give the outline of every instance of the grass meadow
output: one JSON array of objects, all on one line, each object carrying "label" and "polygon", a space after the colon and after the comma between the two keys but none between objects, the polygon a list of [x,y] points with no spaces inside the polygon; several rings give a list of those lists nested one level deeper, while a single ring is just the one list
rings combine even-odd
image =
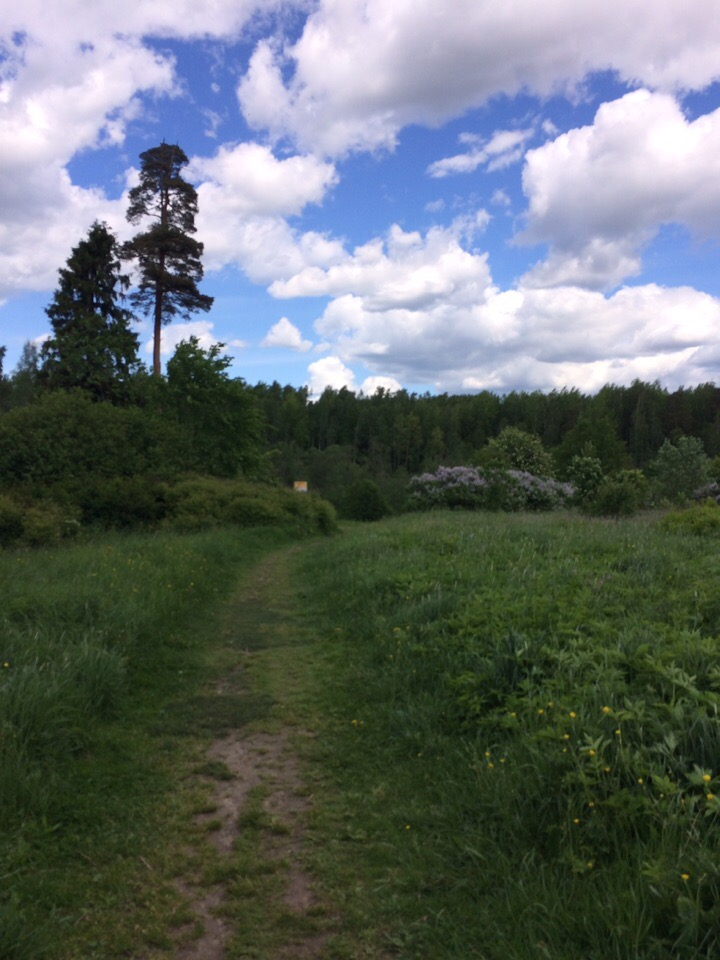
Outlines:
[{"label": "grass meadow", "polygon": [[[189,735],[211,736],[218,723],[238,726],[248,720],[237,697],[238,718],[213,718],[207,682],[219,665],[218,636],[241,608],[217,615],[247,572],[270,550],[282,552],[282,583],[262,588],[283,595],[283,635],[303,643],[259,651],[250,672],[265,699],[278,701],[297,729],[313,733],[299,749],[313,802],[306,855],[328,916],[343,919],[323,948],[322,960],[538,960],[692,960],[720,955],[720,570],[717,535],[699,536],[664,528],[652,514],[617,522],[563,514],[496,514],[453,512],[408,515],[376,523],[346,524],[339,535],[293,544],[279,531],[230,530],[105,537],[64,547],[0,552],[2,601],[0,655],[0,956],[5,960],[173,957],[172,925],[184,922],[169,881],[189,808],[184,786]],[[241,930],[228,956],[272,959],[274,954],[244,945]],[[257,902],[254,917],[269,916]]]},{"label": "grass meadow", "polygon": [[[186,762],[188,724],[194,733],[211,732],[206,716],[193,715],[193,701],[209,674],[214,624],[211,613],[264,552],[288,540],[280,531],[215,530],[195,533],[151,535],[106,535],[93,541],[54,548],[0,552],[0,588],[3,600],[0,616],[0,956],[5,960],[29,960],[40,957],[151,956],[153,950],[171,949],[170,928],[178,898],[165,881],[173,870],[164,862],[178,842],[174,832],[184,816],[178,773]],[[143,943],[141,955],[129,951]]]},{"label": "grass meadow", "polygon": [[407,958],[510,960],[614,960],[717,957],[720,952],[720,658],[720,568],[717,538],[667,532],[649,516],[620,522],[582,519],[571,515],[509,515],[454,512],[405,517],[356,529],[304,557],[318,610],[323,609],[335,677],[322,689],[329,725],[320,754],[326,770],[334,770],[317,861],[358,939],[375,930],[375,950]]}]

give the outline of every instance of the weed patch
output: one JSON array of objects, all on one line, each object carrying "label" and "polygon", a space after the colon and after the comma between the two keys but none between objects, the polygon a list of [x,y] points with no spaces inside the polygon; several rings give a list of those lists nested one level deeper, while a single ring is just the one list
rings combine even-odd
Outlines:
[{"label": "weed patch", "polygon": [[399,955],[417,958],[518,958],[712,958],[720,948],[720,850],[717,827],[720,810],[720,673],[714,600],[720,585],[711,540],[675,536],[641,518],[619,522],[568,517],[445,514],[390,520],[306,553],[304,560],[334,653],[333,681],[319,694],[333,723],[318,750],[324,769],[334,771],[322,827],[326,844],[317,861],[339,890],[343,869],[354,881],[343,889],[342,907],[351,925],[387,938]]}]

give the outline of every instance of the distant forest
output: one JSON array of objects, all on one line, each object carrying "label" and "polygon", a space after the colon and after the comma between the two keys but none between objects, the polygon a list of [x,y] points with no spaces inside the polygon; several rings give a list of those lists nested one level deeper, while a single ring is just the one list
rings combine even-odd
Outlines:
[{"label": "distant forest", "polygon": [[[220,343],[204,348],[196,337],[180,343],[161,369],[162,326],[211,308],[212,298],[200,292],[203,245],[194,238],[198,193],[180,174],[188,159],[179,146],[163,143],[140,154],[140,181],[130,192],[126,219],[141,229],[122,245],[105,223],[95,222],[72,250],[46,311],[53,333],[39,346],[28,342],[12,374],[2,371],[7,348],[0,346],[0,539],[10,543],[31,510],[77,522],[125,525],[160,522],[172,513],[177,484],[191,476],[262,482],[289,487],[301,480],[348,516],[354,489],[372,489],[386,510],[403,510],[411,477],[454,467],[490,468],[490,472],[519,470],[544,480],[569,481],[589,499],[605,480],[636,491],[661,468],[656,500],[678,500],[720,480],[720,388],[711,383],[668,391],[658,382],[605,387],[592,397],[575,390],[436,395],[379,390],[371,397],[331,387],[311,398],[306,387],[262,383],[252,386],[228,373],[231,363]],[[139,359],[139,341],[130,307],[153,320],[153,366],[148,371]],[[196,517],[217,521],[218,484],[202,496],[194,492]],[[132,290],[128,264],[135,263],[137,287]],[[628,491],[609,490],[622,500]]]},{"label": "distant forest", "polygon": [[631,468],[647,470],[666,439],[674,443],[682,436],[698,437],[710,459],[720,455],[720,389],[712,383],[669,391],[659,384],[635,381],[629,387],[607,385],[592,397],[574,389],[509,393],[501,396],[488,391],[468,395],[389,393],[381,390],[369,398],[344,389],[326,389],[320,397],[310,402],[306,388],[260,384],[249,389],[260,405],[266,450],[270,450],[278,477],[286,484],[300,477],[336,503],[342,498],[342,490],[362,476],[375,479],[396,506],[410,476],[439,467],[476,463],[483,448],[509,426],[537,436],[552,455],[557,478],[565,479],[573,456],[594,456],[601,462],[604,473]]},{"label": "distant forest", "polygon": [[[65,425],[75,432],[63,449],[72,451],[74,469],[84,462],[86,471],[132,474],[167,478],[188,472],[225,477],[240,476],[291,486],[298,479],[339,507],[352,484],[373,479],[393,509],[402,509],[410,477],[439,467],[483,463],[483,450],[509,426],[537,437],[551,457],[555,478],[565,480],[574,456],[596,457],[605,475],[632,468],[652,473],[652,464],[666,439],[675,444],[682,437],[698,437],[714,467],[720,464],[720,388],[711,383],[669,391],[660,384],[635,381],[629,386],[606,386],[591,396],[574,389],[524,392],[429,395],[379,390],[372,396],[328,388],[319,397],[311,398],[306,387],[261,383],[251,386],[227,373],[229,362],[216,347],[206,352],[194,341],[180,345],[164,376],[152,377],[139,366],[123,378],[123,390],[99,395],[86,385],[56,387],[46,374],[41,352],[28,343],[13,374],[3,374],[0,347],[0,485],[7,488],[66,480],[60,443]],[[111,461],[109,449],[100,455],[91,447],[100,441],[92,424],[108,406],[115,410],[114,418],[103,420],[103,440],[109,448],[116,430],[123,468]],[[49,463],[57,463],[55,476],[49,472]],[[134,436],[141,447],[132,454]]]}]

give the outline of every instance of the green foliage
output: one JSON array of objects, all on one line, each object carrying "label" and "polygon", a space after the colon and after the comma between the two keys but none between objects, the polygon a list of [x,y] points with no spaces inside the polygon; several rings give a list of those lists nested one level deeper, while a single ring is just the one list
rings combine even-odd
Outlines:
[{"label": "green foliage", "polygon": [[582,509],[590,515],[594,516],[621,517],[628,517],[633,515],[646,504],[648,493],[648,481],[641,470],[623,470],[615,473],[603,481],[596,490],[594,496],[582,503]]},{"label": "green foliage", "polygon": [[540,478],[550,478],[554,476],[552,457],[544,447],[540,438],[518,428],[510,426],[504,428],[498,436],[490,440],[477,459],[480,466],[524,471]]},{"label": "green foliage", "polygon": [[187,437],[184,459],[185,470],[231,477],[239,473],[251,473],[257,468],[260,458],[261,423],[253,396],[241,379],[230,379],[226,371],[232,360],[222,354],[223,344],[215,344],[205,351],[195,336],[180,342],[167,365],[167,386],[166,397],[181,428]]},{"label": "green foliage", "polygon": [[[210,671],[205,651],[213,633],[212,610],[218,598],[236,588],[238,577],[263,552],[287,540],[265,530],[262,537],[233,530],[180,536],[176,533],[114,536],[55,549],[0,555],[0,581],[3,591],[0,639],[0,871],[0,956],[6,958],[117,956],[124,952],[146,957],[155,951],[149,936],[166,935],[178,902],[167,894],[177,864],[168,869],[166,862],[177,824],[179,748],[164,717],[175,717],[182,700],[191,701]],[[133,937],[138,950],[128,950],[116,940]],[[151,930],[156,913],[163,913],[162,924]],[[68,923],[68,917],[83,915],[82,925]]]},{"label": "green foliage", "polygon": [[162,475],[178,470],[174,454],[176,436],[172,429],[151,413],[139,408],[121,408],[106,402],[94,403],[86,392],[76,391],[47,394],[27,406],[10,410],[0,418],[0,476],[6,484],[47,485],[71,481],[84,481],[91,477],[124,477],[153,472]]},{"label": "green foliage", "polygon": [[450,509],[515,511],[522,510],[542,511],[562,508],[572,499],[573,487],[550,479],[539,478],[524,471],[493,468],[463,467],[441,467],[433,473],[427,473],[410,478],[408,505],[410,510]]},{"label": "green foliage", "polygon": [[131,477],[91,477],[84,483],[66,487],[63,491],[79,509],[83,524],[111,529],[154,528],[167,514],[169,494],[169,484],[152,476],[136,475]]},{"label": "green foliage", "polygon": [[0,547],[8,546],[17,542],[22,535],[23,529],[23,511],[20,505],[7,496],[0,494]]},{"label": "green foliage", "polygon": [[131,303],[153,317],[154,327],[153,371],[160,376],[160,352],[161,326],[177,316],[186,318],[196,311],[209,311],[214,299],[199,292],[198,285],[203,276],[202,257],[203,245],[193,237],[197,212],[197,191],[181,175],[181,170],[189,161],[180,146],[163,143],[140,154],[140,182],[130,190],[127,218],[132,225],[149,218],[151,223],[147,230],[139,233],[124,246],[123,255],[126,259],[136,259],[140,278],[139,286],[130,296]]},{"label": "green foliage", "polygon": [[665,441],[652,465],[655,487],[658,496],[676,503],[682,502],[690,498],[694,491],[707,483],[710,476],[710,461],[706,454],[701,440],[691,436],[681,436],[675,444]]},{"label": "green foliage", "polygon": [[600,460],[604,474],[608,474],[631,465],[626,444],[618,435],[617,427],[606,414],[598,410],[579,418],[576,424],[565,433],[554,455],[561,476],[565,476],[574,456],[591,456]]},{"label": "green foliage", "polygon": [[53,336],[42,345],[41,383],[50,390],[81,388],[98,401],[127,402],[130,396],[132,376],[140,364],[137,357],[138,337],[129,327],[133,316],[117,302],[129,287],[129,279],[120,272],[119,252],[116,239],[104,223],[94,222],[87,237],[74,248],[65,268],[60,270],[60,285],[46,311],[53,328]]},{"label": "green foliage", "polygon": [[181,481],[168,490],[168,504],[165,525],[182,530],[192,530],[222,525],[287,527],[302,532],[332,533],[337,527],[334,507],[312,494],[303,494],[281,488],[238,480],[231,481],[217,478],[197,477]]},{"label": "green foliage", "polygon": [[347,799],[340,819],[348,836],[364,838],[349,851],[364,912],[389,941],[402,943],[403,956],[440,958],[466,957],[468,942],[479,956],[611,957],[710,960],[720,949],[720,836],[717,831],[720,785],[720,681],[716,662],[720,581],[713,542],[674,537],[639,521],[589,525],[568,517],[441,514],[411,517],[351,531],[304,565],[337,640],[336,713],[348,719],[328,745]]},{"label": "green foliage", "polygon": [[364,521],[372,521],[379,520],[391,513],[391,509],[389,504],[374,481],[369,479],[363,479],[355,482],[347,491],[342,507],[342,515],[349,519]]},{"label": "green foliage", "polygon": [[20,358],[9,380],[10,392],[5,398],[5,407],[10,408],[27,405],[37,394],[39,387],[39,350],[35,343],[29,341],[24,344]]},{"label": "green foliage", "polygon": [[573,486],[575,491],[573,501],[579,504],[590,502],[595,496],[603,481],[604,477],[601,461],[596,457],[577,455],[571,459],[567,472],[568,480]]},{"label": "green foliage", "polygon": [[22,542],[34,547],[58,544],[66,536],[71,535],[75,528],[71,524],[71,519],[59,505],[49,502],[42,502],[36,505],[28,507],[23,514],[22,531]]},{"label": "green foliage", "polygon": [[706,500],[700,503],[691,505],[685,509],[672,511],[665,515],[658,523],[661,528],[671,532],[682,533],[687,533],[699,536],[715,536],[720,535],[720,506],[712,500]]}]

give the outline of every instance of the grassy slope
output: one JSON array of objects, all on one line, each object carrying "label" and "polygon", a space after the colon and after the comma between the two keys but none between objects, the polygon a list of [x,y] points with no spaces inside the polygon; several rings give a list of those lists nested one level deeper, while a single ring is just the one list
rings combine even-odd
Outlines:
[{"label": "grassy slope", "polygon": [[[52,959],[172,956],[172,931],[184,918],[170,880],[180,869],[183,832],[202,799],[183,778],[193,767],[203,735],[246,723],[315,732],[297,739],[314,805],[305,854],[323,895],[317,923],[331,934],[324,947],[326,960],[389,956],[420,960],[708,957],[717,955],[720,899],[714,791],[720,769],[717,644],[720,627],[720,578],[714,541],[662,533],[645,519],[618,524],[559,517],[438,514],[348,527],[342,537],[309,543],[280,555],[249,597],[231,589],[270,544],[262,538],[240,542],[224,534],[110,540],[97,548],[2,557],[11,669],[18,669],[42,607],[56,626],[42,656],[54,663],[63,644],[73,646],[100,628],[127,659],[129,688],[115,716],[94,720],[90,731],[71,719],[63,727],[68,756],[53,791],[33,794],[37,809],[0,838],[3,874],[18,897],[5,900],[7,958],[37,957],[44,940]],[[276,957],[283,918],[273,908],[273,881],[263,864],[259,833],[246,832],[230,881],[231,910],[240,927],[230,957]],[[248,696],[236,699],[237,716],[216,716],[206,683],[251,646]]]},{"label": "grassy slope", "polygon": [[[229,720],[205,711],[204,686],[212,672],[219,609],[224,599],[263,554],[288,540],[273,531],[217,531],[187,535],[119,536],[54,550],[22,551],[0,554],[3,612],[0,687],[0,955],[6,960],[41,957],[81,959],[163,955],[172,948],[171,930],[184,919],[171,881],[183,829],[198,798],[183,780],[192,764],[198,740]],[[243,703],[230,723],[249,720]]]},{"label": "grassy slope", "polygon": [[720,948],[720,841],[717,830],[720,753],[718,638],[720,631],[720,571],[715,540],[665,534],[645,519],[617,524],[560,517],[448,514],[402,519],[359,530],[304,559],[317,602],[325,612],[327,641],[335,657],[334,683],[321,690],[329,726],[320,761],[332,772],[318,866],[341,896],[349,927],[409,958],[564,958],[713,957]]}]

